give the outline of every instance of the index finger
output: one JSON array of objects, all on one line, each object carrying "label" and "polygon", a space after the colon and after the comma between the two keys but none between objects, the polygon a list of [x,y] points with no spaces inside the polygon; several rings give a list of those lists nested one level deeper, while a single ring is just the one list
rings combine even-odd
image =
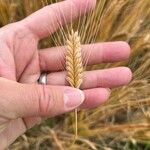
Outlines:
[{"label": "index finger", "polygon": [[86,12],[90,11],[95,6],[96,2],[96,0],[67,0],[47,6],[36,12],[31,15],[22,21],[24,25],[28,27],[31,31],[32,32],[40,38],[40,39],[46,37],[56,31],[59,27],[67,22],[71,22],[72,20],[85,13]]}]

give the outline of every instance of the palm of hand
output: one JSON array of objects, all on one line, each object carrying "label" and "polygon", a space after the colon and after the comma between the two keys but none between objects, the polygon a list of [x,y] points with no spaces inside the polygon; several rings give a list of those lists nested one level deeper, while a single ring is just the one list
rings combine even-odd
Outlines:
[{"label": "palm of hand", "polygon": [[[40,66],[38,52],[37,46],[38,44],[38,39],[28,28],[23,26],[18,23],[10,25],[9,25],[2,29],[0,36],[1,41],[1,45],[0,62],[1,68],[0,72],[1,76],[10,79],[18,81],[24,83],[34,83],[38,80],[40,72]],[[9,37],[8,39],[8,35],[9,33]]]},{"label": "palm of hand", "polygon": [[[0,76],[9,79],[24,83],[36,83],[39,77],[40,73],[40,67],[38,51],[37,47],[38,41],[37,37],[32,34],[26,27],[21,26],[18,24],[12,24],[14,25],[9,25],[2,29],[0,36],[1,41],[0,43],[1,47],[0,54]],[[40,121],[40,118],[28,118],[22,119],[22,118],[14,120],[10,117],[8,116],[5,118],[1,118],[0,120],[1,120],[0,124],[8,124],[8,126],[6,130],[3,131],[5,132],[0,133],[0,139],[4,140],[4,143],[6,142],[11,143],[15,137],[19,136],[22,133],[28,128],[30,127],[38,121]],[[8,35],[9,33],[9,37],[8,39]]]}]

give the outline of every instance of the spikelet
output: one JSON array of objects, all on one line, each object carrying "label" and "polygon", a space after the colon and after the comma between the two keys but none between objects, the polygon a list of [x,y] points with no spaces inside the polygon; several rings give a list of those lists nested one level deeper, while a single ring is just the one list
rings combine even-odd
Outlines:
[{"label": "spikelet", "polygon": [[81,47],[80,38],[77,31],[75,32],[72,30],[70,35],[69,36],[67,40],[67,45],[66,62],[67,78],[67,80],[72,87],[77,88],[79,89],[83,81],[83,65],[82,60]]}]

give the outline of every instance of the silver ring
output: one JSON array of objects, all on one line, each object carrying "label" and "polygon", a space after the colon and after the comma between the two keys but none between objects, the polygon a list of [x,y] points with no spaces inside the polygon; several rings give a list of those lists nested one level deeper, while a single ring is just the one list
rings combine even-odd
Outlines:
[{"label": "silver ring", "polygon": [[40,85],[41,84],[46,85],[47,83],[47,74],[46,73],[42,73],[38,81]]}]

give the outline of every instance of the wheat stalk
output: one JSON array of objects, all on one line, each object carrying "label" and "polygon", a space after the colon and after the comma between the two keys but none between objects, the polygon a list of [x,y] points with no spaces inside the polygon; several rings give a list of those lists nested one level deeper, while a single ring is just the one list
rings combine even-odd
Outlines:
[{"label": "wheat stalk", "polygon": [[[72,87],[77,88],[79,89],[83,81],[83,65],[82,60],[81,47],[80,38],[78,34],[78,31],[75,32],[72,30],[68,37],[67,41],[66,45],[67,44],[66,61],[67,78],[66,78],[69,83]],[[77,108],[75,111],[75,141],[76,139],[78,134],[77,113]]]}]

